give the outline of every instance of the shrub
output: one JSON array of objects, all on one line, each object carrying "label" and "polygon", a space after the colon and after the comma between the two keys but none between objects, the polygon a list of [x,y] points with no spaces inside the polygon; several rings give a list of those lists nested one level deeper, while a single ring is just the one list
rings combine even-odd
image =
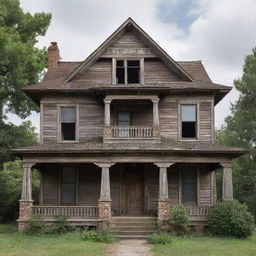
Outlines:
[{"label": "shrub", "polygon": [[209,223],[209,229],[211,233],[218,235],[228,236],[232,236],[241,238],[251,236],[254,229],[254,219],[252,214],[247,210],[247,206],[238,202],[238,201],[233,200],[231,201],[221,202],[217,202],[211,209],[209,213],[208,219]]},{"label": "shrub", "polygon": [[172,232],[173,232],[177,235],[186,235],[190,233],[190,229],[188,226],[189,219],[188,218],[187,213],[187,209],[185,206],[179,205],[177,206],[175,206],[170,209],[170,216],[168,222],[170,225]]},{"label": "shrub", "polygon": [[36,215],[32,215],[28,220],[28,226],[26,230],[24,232],[31,235],[36,235],[44,233],[46,228],[41,216]]},{"label": "shrub", "polygon": [[82,232],[81,236],[82,240],[86,241],[90,241],[106,243],[111,243],[115,241],[114,237],[113,236],[109,231],[110,230],[104,229],[100,229],[96,230],[87,230],[83,232]]},{"label": "shrub", "polygon": [[54,234],[59,233],[57,234],[71,232],[75,230],[75,228],[71,223],[67,221],[68,217],[62,214],[59,214],[55,216],[55,221],[52,225],[47,227],[46,232],[46,233],[50,234]]},{"label": "shrub", "polygon": [[166,233],[168,232],[164,232],[162,233],[158,233],[160,234],[155,233],[151,235],[148,239],[148,242],[151,244],[170,244],[172,240],[170,234]]}]

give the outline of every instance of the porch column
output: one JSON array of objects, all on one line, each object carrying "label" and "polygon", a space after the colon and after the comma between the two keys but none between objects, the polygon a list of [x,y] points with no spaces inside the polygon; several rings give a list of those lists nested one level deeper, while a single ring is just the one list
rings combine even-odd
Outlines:
[{"label": "porch column", "polygon": [[110,126],[110,108],[111,100],[109,99],[104,99],[105,107],[105,111],[104,122],[105,126]]},{"label": "porch column", "polygon": [[19,222],[18,226],[19,230],[24,230],[26,226],[26,224],[25,222],[27,218],[29,218],[32,212],[33,201],[32,198],[32,181],[31,177],[32,177],[31,173],[31,169],[34,164],[32,163],[23,163],[23,178],[22,191],[21,198],[19,201],[19,218],[18,222]]},{"label": "porch column", "polygon": [[222,189],[222,200],[225,201],[233,200],[233,190],[232,173],[232,163],[230,162],[228,163],[220,163],[223,168],[223,172]]},{"label": "porch column", "polygon": [[169,216],[170,205],[169,202],[168,187],[167,168],[174,164],[175,163],[155,163],[156,166],[159,167],[159,190],[158,209],[158,220],[160,221],[167,220]]},{"label": "porch column", "polygon": [[111,219],[111,202],[110,185],[110,181],[109,168],[114,164],[112,163],[95,163],[97,166],[101,168],[101,185],[99,203],[98,205],[99,209],[99,219],[106,220],[108,220],[110,217]]},{"label": "porch column", "polygon": [[151,99],[153,103],[153,126],[159,126],[159,107],[158,109],[159,98],[153,98],[155,99]]}]

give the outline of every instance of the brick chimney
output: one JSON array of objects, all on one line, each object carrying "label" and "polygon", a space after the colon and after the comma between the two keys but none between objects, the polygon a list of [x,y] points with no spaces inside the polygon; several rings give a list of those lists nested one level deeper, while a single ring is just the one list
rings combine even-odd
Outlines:
[{"label": "brick chimney", "polygon": [[48,71],[50,71],[57,67],[59,59],[60,59],[59,50],[57,43],[58,42],[51,42],[51,44],[48,48]]}]

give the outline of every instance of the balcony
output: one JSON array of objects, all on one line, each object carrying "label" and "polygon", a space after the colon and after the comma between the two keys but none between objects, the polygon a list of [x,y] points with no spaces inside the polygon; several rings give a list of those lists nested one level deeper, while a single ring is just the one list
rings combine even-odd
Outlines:
[{"label": "balcony", "polygon": [[159,100],[158,96],[154,95],[109,95],[104,98],[105,106],[105,121],[103,137],[105,143],[111,142],[138,141],[146,141],[153,142],[160,141],[159,126],[159,121],[158,104]]}]

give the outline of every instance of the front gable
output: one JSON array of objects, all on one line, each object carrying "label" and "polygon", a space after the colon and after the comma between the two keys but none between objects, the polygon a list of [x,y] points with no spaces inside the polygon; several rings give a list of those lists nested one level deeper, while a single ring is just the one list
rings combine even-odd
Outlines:
[{"label": "front gable", "polygon": [[83,73],[86,77],[86,71],[90,73],[89,69],[94,65],[101,59],[124,58],[151,58],[160,59],[163,64],[167,67],[167,70],[172,73],[171,77],[177,77],[173,80],[193,81],[193,78],[176,62],[151,38],[130,18],[124,23],[99,47],[73,72],[65,79],[65,82],[69,82],[74,79],[78,77]]}]

